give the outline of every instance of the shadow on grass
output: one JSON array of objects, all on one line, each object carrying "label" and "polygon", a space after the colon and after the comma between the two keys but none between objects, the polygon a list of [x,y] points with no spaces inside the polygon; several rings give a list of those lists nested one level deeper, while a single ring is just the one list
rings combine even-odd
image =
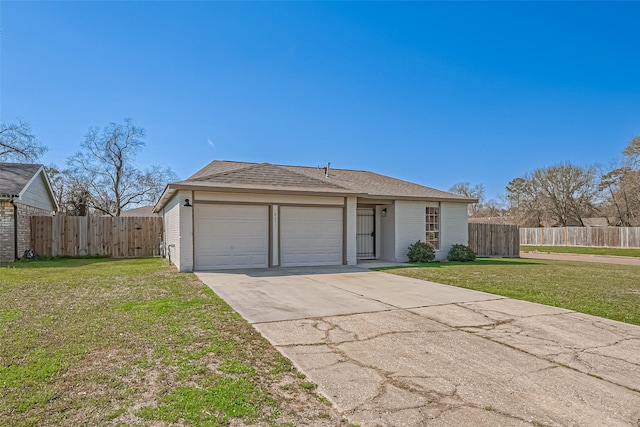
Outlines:
[{"label": "shadow on grass", "polygon": [[404,266],[398,266],[386,267],[372,268],[372,270],[380,271],[411,268],[443,268],[457,266],[486,266],[493,265],[502,266],[511,265],[515,266],[528,265],[545,265],[545,261],[539,262],[530,260],[499,258],[479,258],[472,262],[448,262],[450,261],[443,262],[421,263],[412,264]]},{"label": "shadow on grass", "polygon": [[0,268],[32,269],[33,268],[52,268],[61,267],[65,268],[76,267],[81,267],[93,264],[109,262],[118,262],[130,260],[133,258],[112,258],[104,256],[87,256],[85,257],[60,257],[40,258],[28,260],[24,259],[9,263],[4,263],[0,264]]}]

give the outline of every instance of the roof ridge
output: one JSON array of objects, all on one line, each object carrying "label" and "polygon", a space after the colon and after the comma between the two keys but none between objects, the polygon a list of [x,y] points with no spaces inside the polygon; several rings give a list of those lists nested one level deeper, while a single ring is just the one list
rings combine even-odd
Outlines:
[{"label": "roof ridge", "polygon": [[[310,166],[290,165],[276,165],[279,166],[290,168],[295,168],[314,169],[312,170],[319,169],[323,169],[327,166]],[[331,166],[329,170],[347,171],[354,172],[371,172],[367,170],[338,168]]]},{"label": "roof ridge", "polygon": [[198,177],[199,178],[188,179],[185,181],[194,181],[205,182],[216,178],[217,177],[221,177],[243,172],[268,166],[278,169],[287,174],[293,175],[301,180],[310,180],[317,183],[338,189],[349,191],[351,191],[351,189],[333,182],[320,179],[316,177],[307,175],[292,169],[288,166],[278,165],[266,162],[261,163],[254,163],[241,167],[233,169]]},{"label": "roof ridge", "polygon": [[[277,167],[280,169],[283,169],[290,173],[293,173],[306,179],[311,179],[315,181],[320,182],[324,184],[328,184],[342,189],[349,190],[350,192],[350,189],[343,186],[339,185],[334,182],[328,182],[328,183],[324,180],[313,176],[305,175],[301,173],[294,170],[288,169],[290,166],[280,165],[271,165]],[[308,167],[306,168],[310,168],[312,167]]]},{"label": "roof ridge", "polygon": [[[187,180],[192,181],[202,181],[207,180],[213,177],[226,175],[240,171],[244,171],[263,165],[270,165],[266,162],[261,163],[251,163],[246,166],[242,166],[238,168],[230,170],[227,170],[211,174],[192,179],[188,178]],[[249,163],[247,162],[234,162],[224,161],[222,162],[237,163]]]}]

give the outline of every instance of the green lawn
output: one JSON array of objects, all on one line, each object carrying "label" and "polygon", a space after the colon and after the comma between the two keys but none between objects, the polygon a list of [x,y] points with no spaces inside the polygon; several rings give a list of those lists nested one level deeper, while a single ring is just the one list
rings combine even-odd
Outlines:
[{"label": "green lawn", "polygon": [[325,426],[342,425],[339,417],[292,366],[247,323],[192,274],[180,274],[159,259],[112,260],[108,259],[69,259],[53,261],[20,262],[0,268],[0,426],[139,425],[160,426],[177,425],[223,426],[238,418],[243,423],[273,426],[316,425]]},{"label": "green lawn", "polygon": [[613,248],[591,247],[561,246],[528,246],[522,245],[519,250],[523,251],[532,252],[536,251],[540,252],[559,253],[579,254],[602,255],[622,256],[631,257],[640,257],[640,249],[634,248]]},{"label": "green lawn", "polygon": [[425,264],[414,268],[384,268],[385,272],[426,280],[482,291],[528,301],[560,307],[624,322],[640,325],[640,267],[634,266],[525,259],[485,259],[469,263],[460,263],[448,262]]}]

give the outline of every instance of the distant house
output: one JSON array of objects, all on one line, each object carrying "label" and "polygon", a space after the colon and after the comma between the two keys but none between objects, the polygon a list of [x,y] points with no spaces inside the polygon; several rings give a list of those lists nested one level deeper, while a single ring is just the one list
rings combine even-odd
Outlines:
[{"label": "distant house", "polygon": [[141,207],[135,208],[122,211],[121,212],[120,216],[125,217],[157,217],[162,215],[157,213],[153,213],[153,206],[143,206]]},{"label": "distant house", "polygon": [[360,260],[375,259],[406,262],[408,246],[418,240],[430,242],[435,247],[438,260],[445,258],[452,244],[468,244],[467,205],[478,201],[468,198],[368,171],[324,168],[220,161],[214,161],[186,180],[169,184],[153,210],[162,213],[164,220],[164,240],[170,260],[181,271],[244,268],[258,268],[355,264]]},{"label": "distant house", "polygon": [[494,216],[490,217],[471,217],[468,219],[468,223],[473,224],[471,223],[478,224],[495,224],[514,225],[516,224],[515,220],[510,216]]},{"label": "distant house", "polygon": [[[617,226],[619,225],[614,218],[600,217],[590,217],[588,218],[582,218],[582,223],[577,219],[573,219],[571,218],[567,220],[566,227],[596,227]],[[554,222],[556,223],[544,224],[544,226],[549,227],[562,227],[566,226],[558,222]]]},{"label": "distant house", "polygon": [[39,164],[0,163],[0,262],[11,262],[22,257],[25,251],[30,249],[30,241],[31,235],[30,216],[51,216],[59,209],[50,183],[43,166]]}]

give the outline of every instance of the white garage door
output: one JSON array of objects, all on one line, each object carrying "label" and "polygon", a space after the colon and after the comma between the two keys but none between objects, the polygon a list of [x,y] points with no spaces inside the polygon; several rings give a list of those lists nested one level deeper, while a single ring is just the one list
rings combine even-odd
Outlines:
[{"label": "white garage door", "polygon": [[299,207],[282,207],[280,210],[281,266],[298,266],[337,265],[342,264],[343,208]]},{"label": "white garage door", "polygon": [[194,214],[195,268],[199,270],[214,269],[255,268],[268,267],[268,206],[214,205],[196,204]]}]

